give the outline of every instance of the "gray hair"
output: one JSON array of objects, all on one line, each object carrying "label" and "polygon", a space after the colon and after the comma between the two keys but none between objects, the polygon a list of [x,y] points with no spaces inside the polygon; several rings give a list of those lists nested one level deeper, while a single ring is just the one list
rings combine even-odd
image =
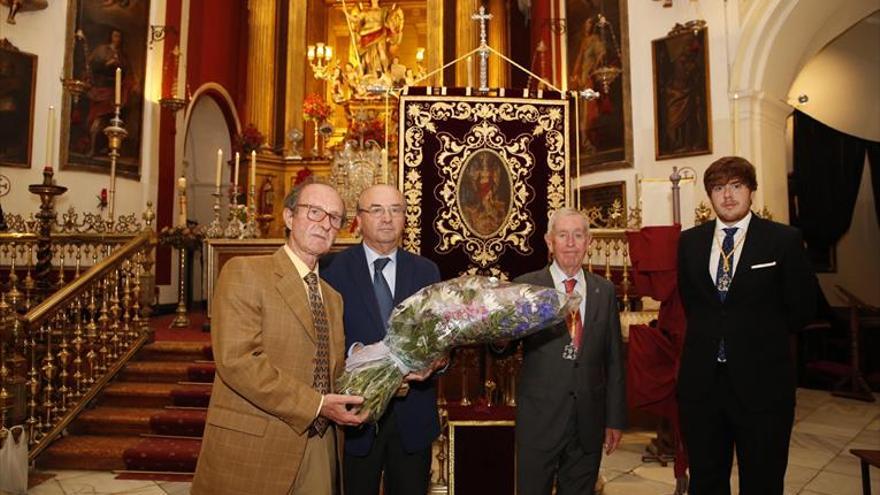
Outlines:
[{"label": "gray hair", "polygon": [[283,207],[287,209],[294,210],[297,204],[302,191],[309,185],[317,183],[314,178],[310,176],[300,183],[296,185],[288,192],[283,201]]},{"label": "gray hair", "polygon": [[547,233],[552,233],[556,223],[560,218],[568,216],[579,216],[583,221],[586,233],[589,233],[589,221],[583,212],[577,209],[569,207],[562,207],[552,212],[548,222]]}]

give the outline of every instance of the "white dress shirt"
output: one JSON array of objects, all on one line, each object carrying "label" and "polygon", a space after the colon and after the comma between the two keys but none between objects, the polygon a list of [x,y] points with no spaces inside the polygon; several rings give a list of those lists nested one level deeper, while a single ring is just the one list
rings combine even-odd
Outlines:
[{"label": "white dress shirt", "polygon": [[554,288],[563,292],[567,291],[566,290],[564,282],[570,278],[574,278],[577,281],[572,291],[581,296],[580,306],[581,322],[585,321],[586,309],[586,282],[583,269],[579,269],[574,277],[570,277],[563,272],[555,260],[551,265],[549,269],[554,283]]},{"label": "white dress shirt", "polygon": [[[709,267],[709,271],[712,281],[717,284],[717,273],[719,260],[721,256],[721,248],[725,235],[724,228],[730,228],[716,217],[715,227],[710,254]],[[738,230],[734,233],[734,246],[733,263],[731,267],[731,280],[733,277],[737,267],[745,240],[743,239],[746,234],[752,215],[751,210],[745,217],[730,227],[737,227]]]},{"label": "white dress shirt", "polygon": [[375,274],[375,268],[374,263],[376,259],[383,258],[389,258],[390,260],[381,271],[390,289],[393,298],[395,291],[396,269],[396,259],[397,249],[386,255],[382,255],[373,250],[365,243],[363,243],[371,284]]}]

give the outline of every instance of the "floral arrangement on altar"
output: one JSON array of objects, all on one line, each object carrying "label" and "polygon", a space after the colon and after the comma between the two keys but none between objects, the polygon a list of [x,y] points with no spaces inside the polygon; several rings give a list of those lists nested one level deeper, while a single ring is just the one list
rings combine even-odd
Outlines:
[{"label": "floral arrangement on altar", "polygon": [[185,226],[178,225],[173,227],[166,226],[159,232],[158,239],[160,245],[168,245],[178,249],[191,249],[193,250],[200,249],[205,236],[203,229],[199,226],[190,227],[189,225]]},{"label": "floral arrangement on altar", "polygon": [[520,338],[561,321],[579,305],[580,296],[569,296],[555,289],[500,281],[498,279],[471,275],[460,277],[428,286],[405,300],[392,311],[386,336],[382,341],[364,347],[347,358],[345,371],[336,382],[340,393],[364,396],[365,400],[360,411],[369,411],[368,420],[374,422],[380,418],[407,373],[428,368],[436,360],[446,355],[453,347]]},{"label": "floral arrangement on altar", "polygon": [[251,153],[251,151],[258,151],[266,141],[266,137],[252,124],[248,124],[235,139],[235,149],[243,154],[247,155]]},{"label": "floral arrangement on altar", "polygon": [[385,126],[383,121],[376,116],[371,119],[352,119],[349,125],[345,140],[353,140],[362,143],[366,143],[371,140],[384,147],[385,137]]},{"label": "floral arrangement on altar", "polygon": [[303,112],[309,119],[317,122],[321,122],[325,120],[330,116],[332,109],[330,105],[318,94],[312,93],[305,98],[303,105]]}]

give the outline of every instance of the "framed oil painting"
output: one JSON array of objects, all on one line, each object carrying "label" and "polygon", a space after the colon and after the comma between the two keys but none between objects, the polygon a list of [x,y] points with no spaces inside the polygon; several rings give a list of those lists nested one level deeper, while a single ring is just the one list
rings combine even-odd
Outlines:
[{"label": "framed oil painting", "polygon": [[31,167],[35,84],[37,65],[37,56],[19,50],[7,40],[0,38],[0,166],[7,166],[27,168]]},{"label": "framed oil painting", "polygon": [[585,212],[590,220],[590,228],[608,228],[621,227],[617,224],[623,221],[627,212],[626,195],[626,181],[617,181],[584,186],[578,190],[578,208]]},{"label": "framed oil painting", "polygon": [[677,25],[666,37],[652,41],[655,114],[655,155],[658,160],[712,153],[711,108],[710,103],[708,41],[707,28],[697,23],[693,25]]},{"label": "framed oil painting", "polygon": [[[599,98],[591,101],[579,99],[577,105],[577,155],[572,155],[578,162],[578,167],[572,167],[572,172],[580,175],[598,170],[631,167],[633,162],[632,123],[627,8],[626,0],[565,0],[566,33],[565,54],[568,90],[592,89],[600,93]],[[602,77],[619,71],[612,77]]]},{"label": "framed oil painting", "polygon": [[459,179],[457,200],[462,219],[466,226],[479,237],[488,238],[496,234],[505,222],[510,211],[512,182],[511,174],[499,155],[489,149],[485,148],[472,154],[463,165]]},{"label": "framed oil painting", "polygon": [[128,135],[122,142],[116,172],[123,177],[140,178],[140,154],[144,105],[144,88],[148,31],[149,0],[107,0],[103,1],[71,0],[68,15],[68,42],[65,64],[65,77],[79,80],[87,83],[87,90],[77,98],[66,98],[61,126],[61,163],[64,168],[110,173],[109,144],[104,132],[115,112],[115,73],[117,68],[121,69],[121,118]]}]

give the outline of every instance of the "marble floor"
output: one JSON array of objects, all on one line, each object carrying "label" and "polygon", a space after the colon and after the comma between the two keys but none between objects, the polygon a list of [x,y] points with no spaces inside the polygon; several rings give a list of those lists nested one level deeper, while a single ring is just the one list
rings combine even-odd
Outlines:
[{"label": "marble floor", "polygon": [[[861,487],[859,461],[848,452],[853,448],[880,449],[880,393],[877,402],[871,404],[833,397],[826,391],[799,389],[795,424],[792,436],[785,490],[785,495],[861,495]],[[652,436],[651,432],[628,432],[624,436],[620,450],[603,460],[602,474],[606,481],[604,495],[671,495],[674,490],[674,478],[671,465],[665,468],[655,464],[644,464],[641,459],[641,454]],[[184,495],[189,493],[190,483],[116,480],[113,473],[85,471],[59,471],[55,477],[29,490],[28,494],[47,495],[93,495],[116,494],[158,495]],[[872,468],[871,475],[873,493],[880,493],[880,470]],[[731,483],[736,494],[737,481],[735,469]]]}]

